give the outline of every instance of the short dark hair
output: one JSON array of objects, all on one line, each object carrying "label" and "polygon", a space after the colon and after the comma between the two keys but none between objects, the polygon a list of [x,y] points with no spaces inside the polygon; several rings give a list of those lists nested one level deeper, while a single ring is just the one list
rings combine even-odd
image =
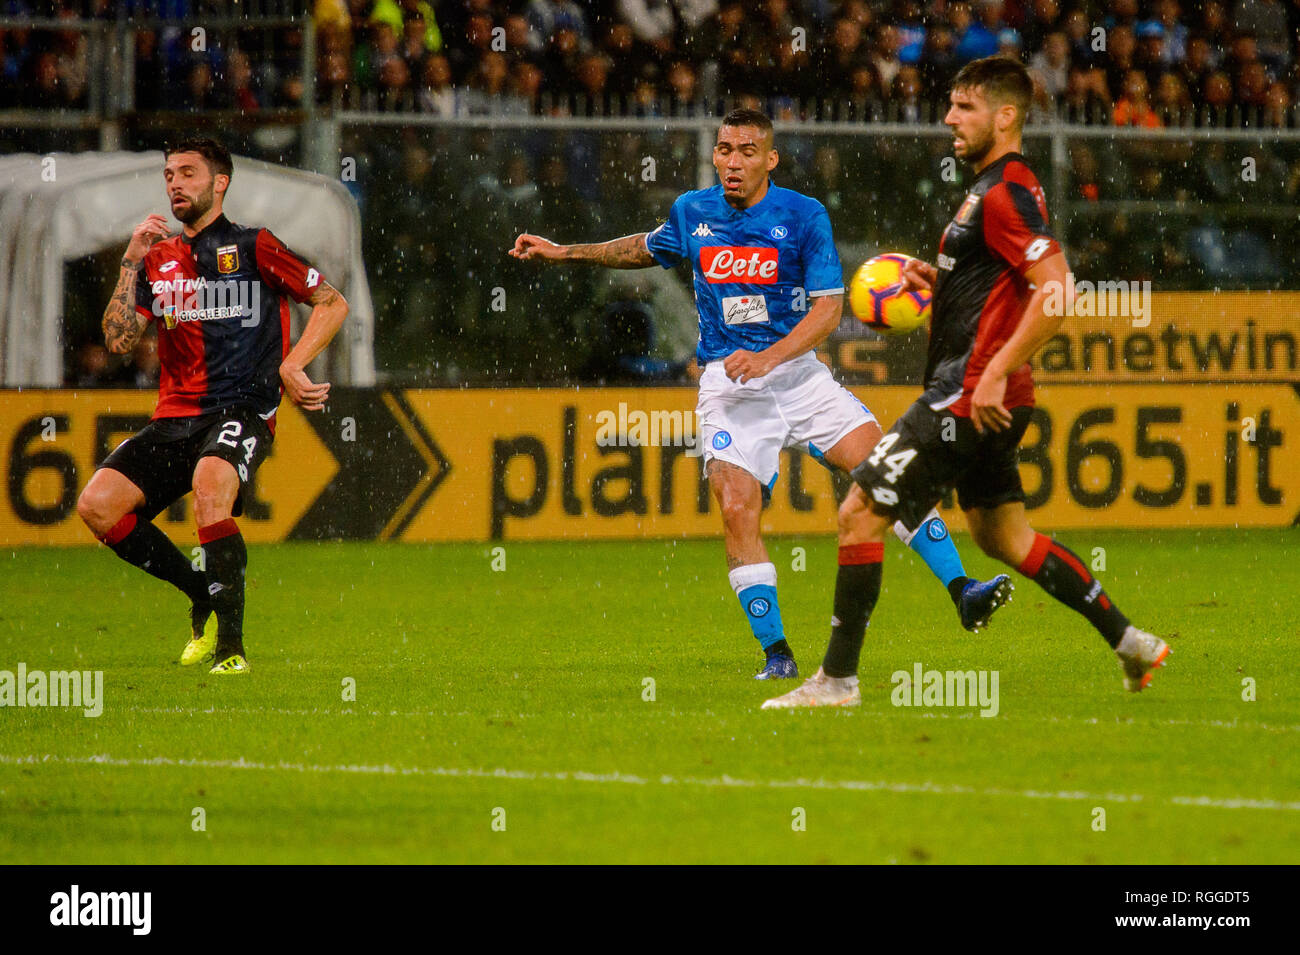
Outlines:
[{"label": "short dark hair", "polygon": [[769,117],[760,110],[748,108],[738,108],[730,111],[722,118],[721,126],[745,127],[754,127],[766,134],[771,135],[773,131],[773,125]]},{"label": "short dark hair", "polygon": [[1033,82],[1026,68],[1019,60],[1007,56],[997,55],[974,60],[962,67],[953,79],[952,88],[956,90],[978,88],[991,103],[1014,106],[1018,112],[1019,123],[1023,126],[1033,94]]},{"label": "short dark hair", "polygon": [[168,146],[164,151],[165,158],[169,158],[172,154],[186,152],[198,153],[205,159],[213,175],[224,175],[229,178],[233,176],[233,166],[230,152],[224,145],[210,138],[190,138]]}]

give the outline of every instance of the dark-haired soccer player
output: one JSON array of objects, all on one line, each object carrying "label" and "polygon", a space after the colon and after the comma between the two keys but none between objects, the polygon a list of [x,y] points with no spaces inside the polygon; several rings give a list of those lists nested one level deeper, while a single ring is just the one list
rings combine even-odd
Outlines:
[{"label": "dark-haired soccer player", "polygon": [[[158,402],[151,423],[108,456],[79,497],[78,513],[92,531],[121,558],[174,585],[191,599],[191,636],[180,660],[186,666],[214,656],[213,674],[235,674],[249,670],[243,644],[244,583],[247,552],[235,518],[242,513],[242,497],[271,444],[282,391],[305,410],[323,409],[330,383],[313,383],[303,370],[335,336],[348,311],[347,302],[306,262],[284,246],[269,230],[232,224],[221,211],[234,172],[229,151],[211,139],[185,140],[167,150],[163,176],[173,215],[183,224],[180,234],[170,234],[165,217],[151,214],[136,227],[123,257],[118,284],[102,320],[108,350],[127,354],[156,318],[161,376]],[[152,521],[163,509],[191,490],[203,559],[196,568]],[[291,351],[287,296],[313,305],[309,323]]]},{"label": "dark-haired soccer player", "polygon": [[[1016,451],[1030,417],[1035,396],[1028,361],[1055,332],[1062,319],[1044,313],[1045,290],[1070,291],[1066,259],[1048,227],[1044,193],[1020,152],[1023,127],[1033,88],[1026,69],[1016,60],[994,56],[968,63],[955,78],[946,123],[954,132],[954,152],[974,169],[975,182],[940,240],[937,268],[926,264],[910,273],[911,285],[935,291],[924,392],[851,472],[856,483],[841,509],[840,520],[867,540],[880,543],[895,520],[907,522],[925,513],[953,486],[976,541],[985,552],[1029,576],[1055,598],[1085,616],[1118,654],[1128,690],[1141,691],[1170,651],[1165,642],[1132,626],[1075,554],[1061,544],[1033,530],[1027,520]],[[836,583],[831,637],[821,670],[797,689],[764,703],[764,708],[858,704],[857,670],[866,624],[879,595],[882,566],[879,562],[840,567]]]},{"label": "dark-haired soccer player", "polygon": [[[510,254],[525,260],[597,264],[615,268],[672,267],[683,259],[692,263],[701,334],[696,356],[702,368],[697,413],[709,484],[722,512],[729,579],[767,660],[757,679],[797,677],[797,668],[784,633],[776,593],[777,575],[759,534],[763,497],[776,484],[782,448],[801,447],[823,462],[846,470],[864,457],[882,434],[875,418],[854,395],[837,383],[813,350],[838,326],[842,309],[843,275],[827,212],[818,200],[772,184],[769,176],[778,163],[771,120],[758,110],[736,110],[724,117],[714,144],[713,161],[720,184],[680,196],[659,228],[599,244],[564,246],[527,233],[518,236]],[[899,533],[945,585],[965,627],[977,631],[1013,589],[1007,575],[984,583],[969,579],[938,511],[918,513]],[[878,545],[862,545],[841,527],[840,561],[859,562],[870,559]]]}]

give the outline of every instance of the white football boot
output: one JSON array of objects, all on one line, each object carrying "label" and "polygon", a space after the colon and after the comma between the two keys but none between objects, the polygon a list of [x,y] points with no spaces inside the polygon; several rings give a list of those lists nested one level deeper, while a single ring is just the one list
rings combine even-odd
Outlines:
[{"label": "white football boot", "polygon": [[1123,668],[1125,689],[1131,692],[1139,692],[1150,684],[1154,669],[1163,666],[1171,650],[1166,642],[1155,636],[1130,625],[1115,649]]},{"label": "white football boot", "polygon": [[860,704],[861,699],[857,676],[838,678],[826,676],[820,666],[816,673],[797,688],[781,696],[767,700],[762,705],[762,709],[829,706],[855,706]]}]

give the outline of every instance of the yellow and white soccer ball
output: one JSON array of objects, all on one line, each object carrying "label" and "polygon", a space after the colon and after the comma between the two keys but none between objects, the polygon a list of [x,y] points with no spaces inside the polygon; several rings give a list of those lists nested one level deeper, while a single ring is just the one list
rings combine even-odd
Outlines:
[{"label": "yellow and white soccer ball", "polygon": [[931,315],[932,293],[924,290],[904,290],[902,272],[904,266],[912,257],[899,253],[887,253],[872,258],[859,268],[851,281],[849,291],[849,306],[854,315],[868,327],[884,335],[901,336],[909,333],[928,321]]}]

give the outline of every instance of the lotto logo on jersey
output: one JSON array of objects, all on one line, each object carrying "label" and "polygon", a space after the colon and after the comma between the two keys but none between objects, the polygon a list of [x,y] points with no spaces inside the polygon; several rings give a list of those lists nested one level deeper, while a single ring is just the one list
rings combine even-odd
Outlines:
[{"label": "lotto logo on jersey", "polygon": [[709,246],[700,249],[700,267],[707,281],[714,284],[727,283],[774,284],[777,280],[779,253],[775,247],[749,247]]}]

